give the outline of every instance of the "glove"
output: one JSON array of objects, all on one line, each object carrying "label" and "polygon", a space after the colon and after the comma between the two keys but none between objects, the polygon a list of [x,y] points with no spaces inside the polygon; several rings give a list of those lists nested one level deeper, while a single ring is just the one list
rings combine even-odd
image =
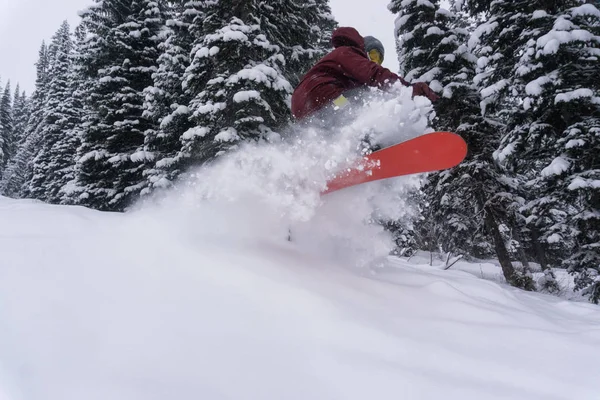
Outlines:
[{"label": "glove", "polygon": [[434,92],[431,89],[426,83],[422,82],[419,82],[412,84],[413,90],[413,97],[416,96],[423,96],[428,98],[432,103],[437,101],[438,99],[439,101],[439,96]]}]

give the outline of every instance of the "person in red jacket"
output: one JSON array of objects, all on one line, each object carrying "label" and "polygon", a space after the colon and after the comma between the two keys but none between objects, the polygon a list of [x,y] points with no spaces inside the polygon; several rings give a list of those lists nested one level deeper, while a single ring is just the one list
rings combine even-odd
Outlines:
[{"label": "person in red jacket", "polygon": [[399,76],[380,65],[383,60],[383,51],[379,51],[379,57],[372,49],[366,50],[365,41],[356,29],[349,27],[343,27],[335,30],[332,36],[332,43],[335,49],[316,63],[303,78],[293,93],[291,106],[293,116],[298,120],[308,117],[329,105],[345,93],[351,90],[367,86],[377,87],[383,89],[398,81],[405,85],[413,87],[413,96],[420,95],[427,97],[433,102],[439,98],[425,83],[419,82],[412,85]]}]

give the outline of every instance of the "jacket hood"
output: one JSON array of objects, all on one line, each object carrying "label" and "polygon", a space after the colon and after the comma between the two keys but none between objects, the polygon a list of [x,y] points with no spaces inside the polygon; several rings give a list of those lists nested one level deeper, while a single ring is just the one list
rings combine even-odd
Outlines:
[{"label": "jacket hood", "polygon": [[363,37],[359,33],[356,29],[349,27],[342,27],[335,30],[332,35],[332,43],[335,48],[346,46],[354,47],[359,49],[364,52],[365,44]]}]

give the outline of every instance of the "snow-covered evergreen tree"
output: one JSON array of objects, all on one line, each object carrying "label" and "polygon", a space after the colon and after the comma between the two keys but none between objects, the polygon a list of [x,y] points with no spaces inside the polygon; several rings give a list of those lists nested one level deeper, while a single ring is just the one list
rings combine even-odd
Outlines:
[{"label": "snow-covered evergreen tree", "polygon": [[499,0],[493,2],[481,1],[482,5],[475,9],[486,9],[488,17],[476,28],[469,41],[469,46],[478,55],[478,74],[474,81],[481,87],[482,103],[482,112],[489,115],[495,114],[505,122],[515,111],[519,109],[521,88],[516,86],[519,82],[514,79],[514,68],[527,42],[536,36],[536,30],[529,29],[529,25],[535,11],[546,7],[555,8],[555,3],[542,0],[533,1],[521,0]]},{"label": "snow-covered evergreen tree", "polygon": [[[2,165],[4,164],[5,155],[4,157],[4,149],[3,151],[4,145],[4,136],[2,132],[4,131],[4,127],[2,122],[0,119],[0,179],[1,179],[4,167],[3,169]],[[0,88],[1,86],[1,76],[0,78]]]},{"label": "snow-covered evergreen tree", "polygon": [[479,104],[480,98],[477,88],[473,84],[477,59],[467,47],[469,35],[463,15],[456,15],[457,9],[449,10],[441,8],[438,1],[392,1],[389,8],[393,12],[397,12],[396,29],[401,69],[411,81],[427,81],[431,88],[441,94],[441,99],[436,105],[437,118],[435,124],[437,129],[453,131],[459,134],[467,141],[470,151],[466,160],[458,167],[435,174],[430,174],[424,187],[425,199],[424,216],[417,231],[427,238],[421,240],[443,251],[478,257],[487,257],[493,254],[499,258],[507,283],[532,290],[533,284],[529,277],[515,270],[502,233],[509,221],[506,217],[513,199],[510,189],[494,164],[492,156],[500,141],[500,132],[496,121],[481,116]]},{"label": "snow-covered evergreen tree", "polygon": [[3,92],[0,96],[0,179],[2,176],[3,172],[9,161],[13,156],[14,138],[14,129],[12,95],[10,81],[7,83]]},{"label": "snow-covered evergreen tree", "polygon": [[293,88],[281,73],[284,59],[278,47],[269,42],[260,24],[260,1],[253,0],[245,2],[226,1],[212,2],[206,7],[202,28],[205,32],[204,39],[194,44],[192,61],[184,76],[184,88],[195,96],[189,106],[194,127],[184,133],[181,138],[182,148],[175,158],[176,165],[183,170],[210,160],[218,154],[234,145],[241,140],[269,138],[282,125],[288,121],[289,115],[288,98]]},{"label": "snow-covered evergreen tree", "polygon": [[145,149],[151,156],[152,161],[149,167],[143,172],[148,181],[148,187],[144,190],[144,194],[156,188],[168,188],[181,172],[175,165],[175,157],[181,149],[180,137],[194,125],[190,118],[189,104],[192,98],[191,93],[183,89],[183,81],[186,69],[190,63],[190,55],[194,41],[199,41],[203,39],[202,25],[204,13],[205,2],[183,0],[175,3],[166,22],[165,40],[158,45],[161,53],[158,59],[158,67],[157,72],[153,74],[153,85],[145,90],[144,116],[154,122],[155,128],[146,131],[145,142]]},{"label": "snow-covered evergreen tree", "polygon": [[96,4],[81,13],[82,22],[87,30],[88,35],[83,54],[84,65],[82,71],[91,84],[86,89],[86,111],[82,141],[79,151],[76,188],[73,192],[80,204],[104,210],[123,210],[135,200],[137,195],[146,186],[143,173],[148,157],[143,148],[146,131],[154,128],[151,121],[143,116],[144,90],[153,85],[152,75],[157,69],[158,49],[164,24],[165,3],[161,0],[96,0]]},{"label": "snow-covered evergreen tree", "polygon": [[73,177],[73,170],[78,142],[78,138],[74,133],[74,126],[79,123],[80,115],[79,108],[75,101],[72,77],[72,51],[73,45],[69,24],[65,21],[54,36],[49,48],[53,59],[50,60],[50,77],[48,85],[48,94],[44,110],[44,119],[40,128],[40,147],[33,161],[33,175],[28,190],[31,196],[51,203],[60,203],[62,198],[61,190]]},{"label": "snow-covered evergreen tree", "polygon": [[49,59],[48,48],[43,42],[39,51],[39,56],[36,66],[36,79],[35,90],[30,100],[27,113],[29,117],[22,137],[18,144],[18,148],[15,155],[6,168],[0,182],[0,192],[4,195],[12,197],[27,197],[29,186],[24,184],[32,178],[32,161],[36,154],[39,148],[41,136],[39,130],[41,124],[43,120],[44,110],[44,105],[47,97],[47,93],[49,76]]},{"label": "snow-covered evergreen tree", "polygon": [[68,100],[69,104],[69,120],[64,121],[66,126],[56,146],[63,148],[70,155],[64,154],[60,157],[65,161],[71,157],[71,164],[60,173],[60,183],[54,183],[60,188],[53,201],[63,204],[79,204],[80,187],[77,186],[78,179],[78,166],[77,162],[85,125],[85,116],[91,111],[88,106],[87,97],[89,92],[95,85],[88,72],[89,62],[86,50],[88,46],[88,32],[85,24],[80,23],[75,29],[72,41],[69,70],[67,81],[71,95]]},{"label": "snow-covered evergreen tree", "polygon": [[577,289],[583,289],[593,302],[600,303],[600,219],[598,215],[600,170],[594,154],[600,154],[600,83],[597,75],[600,50],[600,12],[596,6],[575,1],[567,1],[550,4],[542,1],[530,5],[526,26],[521,33],[519,59],[511,71],[513,96],[520,100],[520,108],[510,115],[509,128],[497,157],[504,167],[518,174],[528,191],[527,202],[521,209],[529,230],[535,235],[536,254],[540,263],[569,269],[575,276]]},{"label": "snow-covered evergreen tree", "polygon": [[[395,29],[398,57],[400,65],[400,73],[409,82],[420,79],[426,82],[431,82],[435,77],[436,70],[432,71],[430,67],[437,62],[437,54],[432,54],[431,49],[435,48],[445,33],[436,22],[437,13],[440,9],[439,0],[392,0],[387,8],[392,12],[397,15]],[[431,71],[429,75],[425,75],[426,71]],[[435,90],[440,88],[431,88]]]},{"label": "snow-covered evergreen tree", "polygon": [[23,139],[29,116],[29,102],[25,92],[21,90],[19,84],[17,84],[14,95],[13,100],[13,136],[14,140],[13,143],[12,154],[15,155],[19,146]]}]

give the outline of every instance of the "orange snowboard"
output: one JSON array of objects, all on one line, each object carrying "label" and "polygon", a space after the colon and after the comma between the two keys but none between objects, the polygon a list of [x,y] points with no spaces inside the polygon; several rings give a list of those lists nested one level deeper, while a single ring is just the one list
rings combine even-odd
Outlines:
[{"label": "orange snowboard", "polygon": [[380,150],[362,158],[357,165],[341,172],[327,184],[327,188],[322,194],[328,193],[359,184],[394,177],[418,173],[422,173],[446,169],[456,166],[467,156],[467,144],[459,135],[449,132],[433,132]]}]

